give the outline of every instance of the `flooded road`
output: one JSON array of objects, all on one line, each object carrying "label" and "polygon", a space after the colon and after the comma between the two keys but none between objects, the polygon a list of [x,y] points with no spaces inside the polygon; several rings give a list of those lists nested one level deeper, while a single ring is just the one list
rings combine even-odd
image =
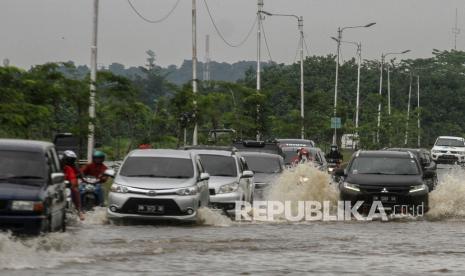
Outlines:
[{"label": "flooded road", "polygon": [[[88,214],[85,223],[77,222],[68,228],[68,233],[56,233],[38,238],[18,239],[6,234],[0,234],[0,275],[195,275],[310,275],[327,275],[354,274],[361,275],[390,275],[394,274],[415,275],[465,275],[465,174],[460,170],[452,170],[441,176],[441,183],[438,189],[431,194],[431,211],[425,218],[409,218],[397,219],[386,222],[377,221],[369,222],[308,222],[292,223],[284,221],[277,223],[253,222],[234,222],[219,214],[208,210],[203,211],[201,225],[137,225],[115,226],[108,223],[102,208],[92,214]],[[299,187],[299,192],[282,190],[279,194],[269,195],[286,199],[321,199],[327,197],[333,201],[333,191],[329,190],[316,196],[316,182],[327,183],[325,177],[311,172],[313,186]]]}]

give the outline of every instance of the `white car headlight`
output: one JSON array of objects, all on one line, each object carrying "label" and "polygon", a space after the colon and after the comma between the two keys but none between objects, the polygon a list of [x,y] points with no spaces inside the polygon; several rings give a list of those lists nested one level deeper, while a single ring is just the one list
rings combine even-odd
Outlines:
[{"label": "white car headlight", "polygon": [[179,189],[176,193],[181,196],[196,195],[199,191],[199,190],[197,186],[191,186],[191,187]]},{"label": "white car headlight", "polygon": [[43,204],[42,202],[32,201],[14,201],[13,200],[11,209],[14,211],[42,211],[43,209]]},{"label": "white car headlight", "polygon": [[414,193],[423,191],[427,190],[427,186],[425,184],[421,184],[421,185],[412,186],[409,192],[410,193]]},{"label": "white car headlight", "polygon": [[441,151],[437,150],[433,150],[430,152],[435,153],[439,153]]},{"label": "white car headlight", "polygon": [[359,192],[360,192],[360,190],[358,186],[359,185],[348,183],[349,182],[344,182],[343,185],[344,188],[352,191]]},{"label": "white car headlight", "polygon": [[220,189],[218,191],[219,194],[225,193],[229,193],[234,192],[238,189],[239,185],[239,183],[235,182],[234,183],[226,184],[220,187]]},{"label": "white car headlight", "polygon": [[128,192],[128,188],[126,186],[114,183],[113,185],[112,183],[111,189],[110,187],[111,192],[120,193],[126,193]]}]

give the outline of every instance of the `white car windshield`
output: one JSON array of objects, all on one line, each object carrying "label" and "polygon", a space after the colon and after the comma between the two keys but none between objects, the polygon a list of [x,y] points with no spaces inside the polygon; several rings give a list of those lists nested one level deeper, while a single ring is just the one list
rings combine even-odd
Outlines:
[{"label": "white car windshield", "polygon": [[165,178],[190,178],[194,177],[194,171],[193,164],[191,159],[162,157],[129,157],[122,166],[120,174],[121,176],[132,177],[142,177]]},{"label": "white car windshield", "polygon": [[440,138],[436,141],[435,146],[441,146],[458,147],[465,147],[464,142],[460,140],[456,139],[442,138]]}]

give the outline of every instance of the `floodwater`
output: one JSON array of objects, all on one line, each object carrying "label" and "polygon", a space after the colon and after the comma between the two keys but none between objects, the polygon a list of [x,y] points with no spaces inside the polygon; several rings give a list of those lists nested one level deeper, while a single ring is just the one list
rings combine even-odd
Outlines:
[{"label": "floodwater", "polygon": [[[34,238],[16,238],[8,234],[0,234],[0,275],[218,275],[339,275],[343,274],[366,275],[465,275],[465,173],[459,168],[441,171],[439,187],[430,196],[431,211],[424,218],[400,218],[386,222],[380,221],[362,222],[358,221],[340,222],[289,222],[284,220],[276,222],[238,222],[207,209],[202,211],[200,223],[193,225],[132,225],[116,226],[107,222],[104,208],[88,214],[84,222],[73,221],[66,233],[56,233]],[[330,181],[327,176],[314,170],[304,170],[299,168],[294,172],[286,173],[269,193],[267,198],[275,200],[337,200],[337,192],[326,184]],[[300,185],[290,185],[299,180],[300,174],[305,174],[309,180]]]}]

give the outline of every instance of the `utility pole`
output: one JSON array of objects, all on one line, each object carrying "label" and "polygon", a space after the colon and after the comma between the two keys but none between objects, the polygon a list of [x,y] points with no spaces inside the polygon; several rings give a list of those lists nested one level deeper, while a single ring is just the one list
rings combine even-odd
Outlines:
[{"label": "utility pole", "polygon": [[[380,76],[379,93],[380,99],[378,107],[377,128],[376,140],[378,144],[379,142],[380,127],[381,121],[381,98],[382,94],[383,76],[383,67],[385,60],[385,58],[389,55],[402,55],[407,53],[411,51],[409,50],[404,50],[406,51],[398,52],[382,53],[381,57],[380,72]],[[390,105],[391,107],[390,92],[390,82],[389,67],[387,64],[388,70],[388,112],[389,116],[391,114],[391,110]]]},{"label": "utility pole", "polygon": [[98,16],[99,0],[94,0],[93,15],[93,29],[91,49],[91,60],[90,85],[89,112],[88,139],[87,156],[88,162],[91,162],[94,149],[95,141],[95,116],[96,118],[95,103],[96,82],[97,74],[97,52],[98,30]]},{"label": "utility pole", "polygon": [[[342,37],[342,30],[339,26],[338,28],[337,47],[336,69],[335,82],[334,102],[333,113],[333,117],[336,118],[337,114],[337,105],[338,85],[339,66],[340,60],[340,48]],[[337,142],[337,128],[335,124],[332,144],[336,144]]]},{"label": "utility pole", "polygon": [[390,76],[390,66],[388,62],[386,66],[387,72],[387,84],[388,102],[388,112],[389,118],[391,115],[391,93]]},{"label": "utility pole", "polygon": [[206,35],[206,52],[205,61],[204,74],[204,78],[203,76],[204,81],[209,81],[211,80],[210,69],[210,36],[208,35]]},{"label": "utility pole", "polygon": [[454,35],[454,50],[457,50],[457,38],[461,31],[461,30],[462,29],[458,28],[458,10],[456,7],[455,16],[455,26],[452,30],[452,32]]},{"label": "utility pole", "polygon": [[[196,0],[192,0],[192,67],[192,84],[194,96],[194,98],[198,88],[197,85],[198,85],[197,81],[197,41],[196,18],[197,13],[196,8]],[[198,132],[197,113],[197,103],[195,99],[194,100],[194,122],[193,141],[192,143],[194,146],[198,144]]]},{"label": "utility pole", "polygon": [[301,139],[305,139],[304,114],[304,39],[303,22],[303,18],[301,15],[298,19],[298,26],[300,33],[300,74],[300,83],[301,105]]},{"label": "utility pole", "polygon": [[[383,67],[385,56],[383,53],[381,57],[380,70],[379,94],[381,100],[382,95],[383,76]],[[379,144],[380,141],[379,136],[380,131],[381,115],[381,106],[382,104],[380,100],[378,106],[377,126],[376,142]]]},{"label": "utility pole", "polygon": [[[264,0],[257,0],[258,11],[257,12],[258,21],[257,28],[257,68],[256,85],[256,89],[259,94],[261,90],[261,38],[262,12],[264,4]],[[256,112],[257,112],[256,120],[257,128],[256,139],[258,142],[261,138],[261,136],[260,131],[258,126],[260,121],[260,105],[257,104],[257,108]]]},{"label": "utility pole", "polygon": [[360,95],[360,83],[361,73],[362,53],[362,45],[360,41],[358,44],[357,42],[357,50],[358,62],[357,81],[357,86],[356,105],[356,110],[355,129],[356,129],[355,133],[355,137],[358,139],[359,118]]},{"label": "utility pole", "polygon": [[418,129],[417,138],[418,148],[422,147],[421,146],[421,140],[420,142],[421,137],[420,120],[420,78],[418,74],[417,77],[417,131]]},{"label": "utility pole", "polygon": [[408,139],[409,121],[411,100],[412,88],[412,72],[410,72],[409,85],[408,105],[407,112],[406,128],[405,135],[405,139],[404,144],[406,147],[408,143]]}]

